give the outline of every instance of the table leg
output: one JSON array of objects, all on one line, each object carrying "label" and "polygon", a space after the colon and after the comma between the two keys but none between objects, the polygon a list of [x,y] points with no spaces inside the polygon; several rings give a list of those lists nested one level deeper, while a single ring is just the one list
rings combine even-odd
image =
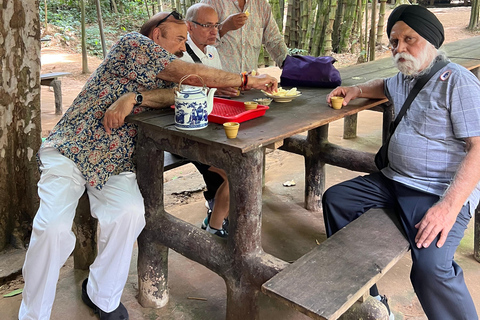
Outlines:
[{"label": "table leg", "polygon": [[388,138],[389,134],[390,127],[394,121],[394,110],[393,106],[394,105],[389,102],[385,102],[387,103],[382,104],[383,110],[383,115],[382,136],[382,144],[385,143],[387,138]]},{"label": "table leg", "polygon": [[231,157],[229,166],[225,167],[230,183],[230,230],[226,254],[231,255],[233,263],[230,269],[224,276],[227,287],[227,320],[233,320],[258,319],[257,297],[261,284],[267,279],[262,279],[263,272],[258,269],[257,258],[263,254],[261,243],[262,183],[263,149],[257,149],[237,157]]},{"label": "table leg", "polygon": [[346,116],[344,119],[344,129],[343,138],[346,139],[352,139],[356,137],[357,135],[357,124],[358,114],[352,114],[354,115]]},{"label": "table leg", "polygon": [[62,108],[62,98],[61,85],[61,81],[59,80],[53,80],[51,83],[51,85],[54,91],[55,111],[55,115],[62,115],[63,111]]},{"label": "table leg", "polygon": [[164,206],[163,168],[164,160],[164,151],[157,148],[156,145],[146,138],[140,136],[144,133],[140,130],[138,139],[137,148],[138,161],[137,165],[138,171],[138,180],[140,189],[144,198],[145,210],[146,226],[138,238],[138,261],[139,303],[144,307],[160,308],[167,304],[169,298],[168,293],[168,248],[155,241],[156,235],[160,229],[159,222],[165,213]]},{"label": "table leg", "polygon": [[325,162],[320,161],[321,157],[320,154],[321,150],[320,146],[324,143],[328,142],[328,124],[321,127],[308,131],[307,142],[307,147],[308,152],[305,152],[305,206],[307,210],[316,212],[321,211],[322,207],[321,201],[325,186]]}]

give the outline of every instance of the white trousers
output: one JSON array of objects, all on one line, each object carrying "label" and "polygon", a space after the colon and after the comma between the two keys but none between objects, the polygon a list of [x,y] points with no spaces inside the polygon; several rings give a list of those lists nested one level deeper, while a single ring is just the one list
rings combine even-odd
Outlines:
[{"label": "white trousers", "polygon": [[41,150],[42,172],[38,187],[40,205],[33,222],[32,234],[23,269],[25,284],[19,315],[19,320],[48,320],[50,316],[60,269],[73,251],[75,244],[75,237],[72,231],[72,226],[78,201],[86,189],[89,197],[91,213],[98,221],[99,230],[98,239],[98,254],[90,269],[87,291],[90,298],[102,311],[111,312],[118,307],[127,278],[132,255],[133,245],[145,225],[144,204],[134,173],[127,172],[112,176],[101,190],[89,187],[74,162],[60,154],[55,148]]}]

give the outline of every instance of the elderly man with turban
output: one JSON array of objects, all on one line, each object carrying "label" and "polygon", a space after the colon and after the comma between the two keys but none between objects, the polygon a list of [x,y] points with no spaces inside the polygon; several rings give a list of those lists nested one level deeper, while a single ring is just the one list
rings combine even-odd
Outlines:
[{"label": "elderly man with turban", "polygon": [[[373,80],[357,86],[336,88],[326,97],[329,104],[331,96],[344,95],[344,104],[355,98],[389,99],[394,105],[395,115],[398,115],[407,97],[417,81],[436,67],[440,67],[426,83],[413,100],[391,136],[388,146],[388,165],[378,172],[343,182],[328,189],[323,196],[324,218],[328,237],[371,208],[392,208],[399,216],[411,246],[412,266],[410,278],[415,291],[429,320],[474,320],[478,318],[472,298],[466,286],[462,268],[452,259],[479,200],[480,192],[480,171],[476,164],[480,158],[480,82],[471,72],[447,59],[444,53],[438,50],[444,41],[444,28],[435,15],[425,8],[415,5],[402,5],[393,10],[388,20],[387,29],[395,66],[401,71],[391,78]],[[370,293],[385,302],[374,285]]]}]

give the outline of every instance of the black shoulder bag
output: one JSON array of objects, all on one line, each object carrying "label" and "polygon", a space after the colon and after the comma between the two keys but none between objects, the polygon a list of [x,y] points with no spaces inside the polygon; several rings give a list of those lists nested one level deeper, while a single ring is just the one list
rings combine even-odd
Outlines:
[{"label": "black shoulder bag", "polygon": [[388,148],[390,140],[396,128],[408,109],[412,102],[419,92],[427,82],[435,73],[448,64],[449,63],[443,60],[435,63],[429,73],[419,78],[418,80],[409,94],[394,122],[389,129],[389,133],[388,137],[386,141],[381,147],[375,156],[375,164],[378,169],[381,170],[387,166],[389,162],[388,157]]},{"label": "black shoulder bag", "polygon": [[199,63],[202,64],[201,59],[194,53],[193,48],[192,50],[188,43],[185,43],[186,49],[188,54],[191,56],[195,63]]}]

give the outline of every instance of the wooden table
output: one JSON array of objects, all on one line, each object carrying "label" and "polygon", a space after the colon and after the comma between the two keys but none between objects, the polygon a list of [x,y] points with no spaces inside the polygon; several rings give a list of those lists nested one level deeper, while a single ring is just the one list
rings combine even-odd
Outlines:
[{"label": "wooden table", "polygon": [[[356,99],[340,110],[333,110],[326,105],[325,98],[331,89],[302,89],[302,96],[290,103],[273,103],[264,116],[242,123],[236,139],[227,139],[221,125],[211,124],[205,129],[194,131],[175,130],[173,110],[145,112],[131,117],[127,120],[139,125],[137,152],[138,181],[145,200],[147,224],[139,239],[138,271],[139,275],[139,302],[145,307],[161,307],[168,302],[168,247],[205,266],[219,275],[225,280],[227,288],[227,319],[258,319],[257,296],[262,284],[285,267],[288,263],[264,252],[261,243],[262,173],[264,157],[264,147],[283,140],[282,149],[305,156],[305,204],[308,210],[321,210],[321,198],[324,187],[324,167],[326,163],[357,171],[372,172],[376,170],[373,163],[373,154],[344,148],[328,143],[328,123],[380,105],[387,101]],[[163,198],[163,160],[164,150],[224,169],[230,180],[230,234],[227,240],[216,237],[196,227],[165,212]],[[341,70],[344,85],[356,84],[374,78],[391,76],[396,73],[389,58],[347,68]],[[480,53],[480,41],[478,37],[461,44],[463,49],[456,51],[457,46],[447,47],[452,56],[467,56],[473,49]],[[467,59],[451,59],[464,65],[480,65],[480,61]],[[245,100],[261,97],[263,93],[251,91],[240,99]],[[391,109],[387,106],[385,114],[387,125],[391,118]],[[297,135],[307,131],[307,136]]]}]

